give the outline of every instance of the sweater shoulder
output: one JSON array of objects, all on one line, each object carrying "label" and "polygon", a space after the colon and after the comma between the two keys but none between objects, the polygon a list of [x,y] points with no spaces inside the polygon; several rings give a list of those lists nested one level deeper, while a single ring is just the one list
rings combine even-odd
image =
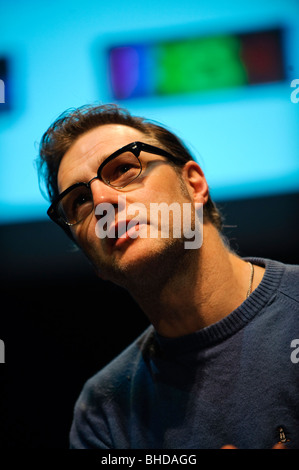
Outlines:
[{"label": "sweater shoulder", "polygon": [[272,290],[272,294],[281,294],[298,303],[299,301],[299,265],[293,264],[287,264],[280,261],[263,258],[252,258],[245,258],[253,263],[266,268],[266,271],[263,279],[260,285],[266,285]]},{"label": "sweater shoulder", "polygon": [[285,267],[284,271],[278,291],[283,294],[292,299],[299,304],[299,265],[284,264],[284,268]]},{"label": "sweater shoulder", "polygon": [[83,388],[81,397],[88,401],[100,398],[103,399],[109,399],[120,391],[122,394],[130,385],[131,379],[139,371],[143,369],[142,364],[144,364],[153,353],[155,346],[155,336],[153,327],[149,326],[146,330],[125,349],[108,364],[89,379],[88,379]]}]

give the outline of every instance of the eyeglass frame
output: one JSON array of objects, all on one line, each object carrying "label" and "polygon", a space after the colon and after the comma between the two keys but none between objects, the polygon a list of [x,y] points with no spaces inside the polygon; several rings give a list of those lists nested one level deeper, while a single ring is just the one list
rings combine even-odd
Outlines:
[{"label": "eyeglass frame", "polygon": [[[88,215],[79,221],[71,224],[67,222],[61,217],[58,214],[56,209],[61,200],[74,189],[80,186],[84,186],[90,189],[91,182],[98,179],[108,186],[118,189],[122,189],[129,185],[141,175],[142,171],[142,163],[140,159],[140,154],[142,151],[156,155],[164,156],[172,162],[175,163],[185,164],[186,162],[173,155],[167,151],[158,147],[138,141],[135,141],[122,147],[114,152],[103,161],[98,168],[96,176],[92,178],[87,182],[81,182],[75,183],[66,189],[55,198],[47,210],[47,214],[50,218],[53,221],[59,225],[65,230],[80,223],[88,217]],[[118,156],[127,151],[131,151],[140,163],[140,171],[137,176],[128,183],[121,187],[114,186],[103,180],[101,173],[106,164]],[[94,208],[94,203],[93,208],[90,213],[91,213]]]}]

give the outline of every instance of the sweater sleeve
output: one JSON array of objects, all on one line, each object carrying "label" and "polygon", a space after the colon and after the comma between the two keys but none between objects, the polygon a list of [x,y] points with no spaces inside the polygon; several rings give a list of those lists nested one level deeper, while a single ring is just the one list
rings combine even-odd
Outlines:
[{"label": "sweater sleeve", "polygon": [[70,432],[70,449],[108,449],[121,448],[125,449],[130,447],[130,422],[132,414],[131,406],[134,393],[132,386],[136,372],[143,363],[143,358],[146,353],[152,334],[152,327],[150,327],[118,356],[87,381],[75,405],[73,420]]},{"label": "sweater sleeve", "polygon": [[100,404],[94,392],[95,391],[89,380],[85,385],[76,403],[74,410],[74,415],[70,433],[70,449],[108,449],[112,447],[109,430],[104,415],[99,408]]}]

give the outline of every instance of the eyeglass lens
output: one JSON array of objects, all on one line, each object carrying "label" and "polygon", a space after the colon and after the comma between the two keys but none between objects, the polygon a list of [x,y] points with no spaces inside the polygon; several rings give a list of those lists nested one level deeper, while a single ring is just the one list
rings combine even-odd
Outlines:
[{"label": "eyeglass lens", "polygon": [[121,188],[125,186],[136,178],[140,174],[141,170],[141,166],[139,161],[135,155],[130,152],[126,152],[121,154],[115,158],[111,160],[102,168],[101,177],[104,182],[116,188]]},{"label": "eyeglass lens", "polygon": [[[121,189],[129,184],[141,174],[141,166],[140,162],[136,156],[130,152],[126,152],[121,154],[109,161],[102,167],[101,174],[98,175],[103,182],[115,188]],[[63,197],[60,201],[57,208],[60,217],[69,225],[74,225],[85,219],[92,211],[94,206],[92,192],[88,184],[82,183],[82,185],[76,187]]]},{"label": "eyeglass lens", "polygon": [[82,184],[82,185],[75,188],[71,191],[59,202],[58,209],[59,216],[68,224],[73,225],[77,223],[82,220],[89,215],[93,209],[93,201],[92,194],[90,188],[86,185]]}]

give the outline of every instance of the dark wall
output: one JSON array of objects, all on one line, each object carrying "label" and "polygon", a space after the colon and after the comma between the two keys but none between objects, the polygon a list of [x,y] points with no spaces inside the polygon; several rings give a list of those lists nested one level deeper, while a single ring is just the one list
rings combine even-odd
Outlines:
[{"label": "dark wall", "polygon": [[[74,250],[71,243],[61,230],[49,221],[0,226],[1,256],[1,309],[0,338],[5,342],[5,364],[0,364],[0,448],[67,448],[69,431],[74,403],[86,379],[102,367],[131,342],[149,323],[127,292],[97,278],[89,264],[81,253]],[[220,205],[225,217],[225,233],[239,254],[265,257],[299,265],[298,228],[299,193],[279,196],[226,202]]]}]

